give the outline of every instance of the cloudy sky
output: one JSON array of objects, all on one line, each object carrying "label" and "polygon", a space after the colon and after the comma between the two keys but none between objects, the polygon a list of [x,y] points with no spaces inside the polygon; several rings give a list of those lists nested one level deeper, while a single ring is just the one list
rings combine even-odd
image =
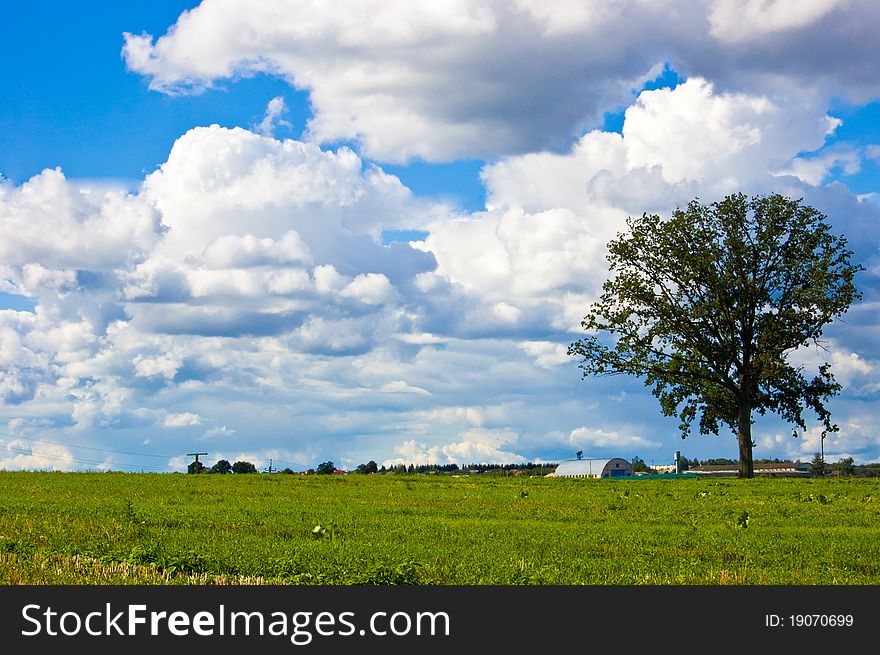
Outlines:
[{"label": "cloudy sky", "polygon": [[[679,438],[675,418],[665,418],[641,381],[619,377],[585,380],[565,348],[580,335],[580,321],[606,276],[605,245],[633,214],[668,213],[696,196],[708,203],[735,191],[784,193],[821,209],[867,269],[856,280],[865,297],[827,333],[827,351],[794,353],[807,368],[828,360],[846,389],[829,406],[841,430],[824,442],[827,460],[880,461],[880,346],[878,324],[880,185],[880,9],[873,0],[452,0],[428,3],[388,0],[322,3],[288,0],[135,3],[18,3],[5,8],[0,37],[0,379],[0,468],[185,470],[188,453],[300,469],[328,460],[348,469],[373,458],[381,464],[558,461],[575,455],[641,457],[649,463],[668,463],[676,449],[688,457],[737,457],[735,436]],[[755,456],[809,459],[819,450],[819,424],[796,440],[778,419],[757,418]]]}]

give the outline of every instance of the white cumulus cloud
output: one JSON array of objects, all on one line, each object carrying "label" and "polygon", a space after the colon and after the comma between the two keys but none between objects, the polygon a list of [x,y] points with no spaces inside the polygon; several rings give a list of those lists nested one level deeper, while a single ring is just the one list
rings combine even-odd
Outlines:
[{"label": "white cumulus cloud", "polygon": [[459,440],[439,445],[430,445],[412,440],[405,441],[394,449],[397,457],[383,461],[383,466],[390,467],[401,464],[456,464],[463,466],[468,464],[523,463],[527,459],[508,448],[517,444],[518,436],[516,432],[506,429],[473,428],[456,435]]},{"label": "white cumulus cloud", "polygon": [[606,449],[637,448],[649,448],[653,449],[659,447],[661,443],[639,435],[625,434],[618,431],[583,427],[573,429],[569,436],[569,442],[573,447]]},{"label": "white cumulus cloud", "polygon": [[199,415],[189,412],[181,412],[179,413],[170,413],[165,416],[163,422],[164,427],[174,428],[196,426],[201,425],[202,421]]},{"label": "white cumulus cloud", "polygon": [[[414,3],[403,0],[369,0],[327,4],[296,0],[266,0],[242,12],[235,0],[208,0],[181,15],[164,36],[126,33],[123,55],[129,68],[149,78],[152,89],[172,94],[204,91],[220,80],[260,73],[275,74],[308,93],[314,115],[307,125],[307,137],[319,142],[356,141],[367,156],[388,162],[419,158],[434,161],[564,148],[584,125],[598,125],[604,112],[620,107],[667,62],[687,76],[701,76],[737,92],[756,87],[811,87],[828,96],[875,97],[880,89],[872,64],[880,53],[874,31],[880,10],[872,0],[698,0],[687,3],[628,0],[541,3],[533,0],[458,0],[440,3]],[[266,112],[266,131],[280,113],[280,102]]]}]

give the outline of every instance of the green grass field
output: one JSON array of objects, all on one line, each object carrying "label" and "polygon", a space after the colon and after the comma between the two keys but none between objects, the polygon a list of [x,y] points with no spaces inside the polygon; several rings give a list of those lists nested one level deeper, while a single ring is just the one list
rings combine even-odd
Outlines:
[{"label": "green grass field", "polygon": [[0,477],[0,584],[420,584],[424,585],[677,584],[880,584],[880,482],[875,479],[763,479],[575,480],[521,477],[218,475],[1,472]]}]

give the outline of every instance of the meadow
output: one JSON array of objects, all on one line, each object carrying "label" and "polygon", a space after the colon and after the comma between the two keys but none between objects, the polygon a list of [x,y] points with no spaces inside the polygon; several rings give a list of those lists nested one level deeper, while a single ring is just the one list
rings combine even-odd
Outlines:
[{"label": "meadow", "polygon": [[876,479],[721,479],[585,480],[527,477],[360,475],[338,476],[0,472],[0,584],[265,584],[558,585],[723,585],[880,584],[880,482]]}]

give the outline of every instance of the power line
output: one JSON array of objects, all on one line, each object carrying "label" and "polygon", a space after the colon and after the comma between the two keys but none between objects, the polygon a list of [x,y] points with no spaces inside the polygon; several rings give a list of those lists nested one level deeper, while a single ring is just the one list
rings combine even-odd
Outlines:
[{"label": "power line", "polygon": [[119,454],[170,459],[181,455],[162,455],[132,452],[128,451],[123,451],[85,446],[52,441],[2,433],[0,433],[0,436],[9,439],[19,439],[68,447],[84,449]]},{"label": "power line", "polygon": [[[85,459],[72,455],[62,457],[45,454],[36,454],[32,450],[26,450],[7,443],[5,446],[6,450],[20,454],[50,459],[74,464],[115,467],[137,470],[166,471],[166,467],[148,466],[107,461],[98,461],[90,459]],[[86,446],[30,437],[0,433],[0,437],[10,440],[23,440],[31,442],[61,446],[69,448],[76,448],[98,452],[165,459],[170,459],[174,456],[134,452]]]},{"label": "power line", "polygon": [[65,462],[66,463],[126,468],[129,469],[140,470],[163,471],[167,469],[157,467],[143,466],[132,464],[125,464],[114,462],[78,459],[71,456],[60,456],[41,454],[34,454],[32,450],[28,450],[14,446],[6,445],[5,448],[8,452],[13,452],[28,456]]},{"label": "power line", "polygon": [[[169,460],[183,455],[164,455],[102,448],[47,440],[4,433],[0,433],[0,437],[12,440],[23,440],[38,443],[54,445],[105,453],[128,455],[132,456],[157,458]],[[49,455],[35,455],[31,452],[27,452],[23,450],[17,450],[17,453],[83,464],[104,465],[109,463],[91,460],[85,460],[71,457],[67,458],[54,457]],[[113,465],[136,469],[144,469],[158,471],[168,469],[152,466],[142,466],[123,464],[113,464]],[[303,464],[276,459],[274,461],[283,464],[304,469],[309,468]],[[7,446],[7,450],[16,450],[14,446]]]}]

